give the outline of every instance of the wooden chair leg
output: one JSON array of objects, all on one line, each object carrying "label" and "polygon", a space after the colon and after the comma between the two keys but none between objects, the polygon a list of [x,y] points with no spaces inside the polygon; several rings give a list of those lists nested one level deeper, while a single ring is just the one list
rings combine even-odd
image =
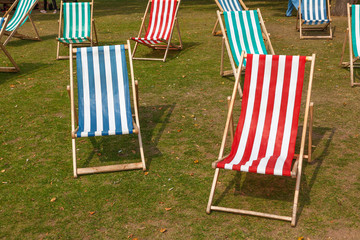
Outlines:
[{"label": "wooden chair leg", "polygon": [[214,26],[212,31],[212,35],[214,36],[218,35],[216,33],[216,30],[218,23],[219,20],[217,19]]},{"label": "wooden chair leg", "polygon": [[74,178],[77,178],[78,174],[77,176],[77,166],[76,151],[76,144],[75,139],[72,139],[72,149],[73,165],[73,170]]},{"label": "wooden chair leg", "polygon": [[345,53],[345,49],[347,40],[347,37],[349,33],[349,29],[347,27],[347,29],[343,45],[342,50],[341,58],[340,60],[340,64],[338,65],[343,66],[344,66],[343,59]]},{"label": "wooden chair leg", "polygon": [[219,170],[221,169],[217,168],[216,168],[213,181],[210,194],[208,203],[206,211],[207,214],[210,214],[211,210],[211,207],[214,195],[217,182],[217,181],[219,174]]},{"label": "wooden chair leg", "polygon": [[[233,118],[233,114],[231,114],[230,123],[229,122],[230,126],[229,131],[230,129],[231,142],[232,144],[234,137],[234,125]],[[228,111],[230,108],[231,98],[229,95],[227,98],[228,107]]]},{"label": "wooden chair leg", "polygon": [[220,71],[220,75],[223,76],[224,74],[224,68],[223,70],[224,66],[224,51],[225,39],[223,36],[222,40],[221,55]]},{"label": "wooden chair leg", "polygon": [[137,107],[138,109],[136,110],[139,110],[139,102],[138,87],[138,82],[136,79],[135,84],[136,97]]},{"label": "wooden chair leg", "polygon": [[314,104],[315,103],[311,102],[309,108],[310,106],[309,110],[310,114],[309,115],[309,129],[308,150],[308,161],[309,163],[312,162],[312,138],[313,122],[313,118]]}]

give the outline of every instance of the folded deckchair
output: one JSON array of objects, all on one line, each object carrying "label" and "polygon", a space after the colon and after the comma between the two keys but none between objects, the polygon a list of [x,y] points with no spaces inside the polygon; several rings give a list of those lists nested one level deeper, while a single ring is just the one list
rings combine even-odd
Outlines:
[{"label": "folded deckchair", "polygon": [[[242,51],[253,54],[269,54],[275,54],[269,37],[270,35],[267,31],[259,8],[258,10],[222,12],[217,11],[218,19],[222,32],[228,33],[223,35],[222,42],[221,62],[220,73],[222,76],[235,74],[240,61],[240,56]],[[232,70],[228,71],[224,71],[224,46],[225,44],[231,65]],[[222,14],[224,17],[225,27],[221,16]]]},{"label": "folded deckchair", "polygon": [[[87,174],[136,169],[146,169],[145,161],[140,130],[140,126],[138,112],[138,83],[134,79],[133,68],[129,40],[126,45],[107,46],[95,47],[85,47],[74,49],[76,53],[78,100],[78,117],[75,108],[73,69],[73,48],[70,44],[70,86],[68,86],[71,102],[71,115],[72,149],[74,172],[74,177],[83,174]],[[77,168],[76,157],[76,147],[75,142],[76,138],[97,136],[118,135],[131,134],[135,132],[138,136],[140,150],[141,162],[124,164],[82,168]],[[129,56],[134,115],[132,114],[128,74],[126,59],[126,50],[128,50]]]},{"label": "folded deckchair", "polygon": [[4,18],[0,17],[0,49],[5,55],[9,60],[12,63],[13,67],[0,67],[0,72],[17,72],[20,70],[18,66],[14,60],[1,41],[2,36],[4,35],[9,18],[8,17]]},{"label": "folded deckchair", "polygon": [[[315,59],[315,54],[310,57],[301,56],[267,55],[246,54],[242,52],[240,63],[246,58],[247,62],[244,81],[244,90],[239,121],[234,135],[233,132],[233,123],[232,118],[237,89],[240,79],[241,69],[237,74],[235,83],[230,101],[227,118],[218,160],[212,163],[212,167],[216,169],[211,189],[210,196],[206,211],[208,214],[213,210],[252,215],[290,221],[292,226],[295,226],[303,159],[310,156],[304,155],[305,142],[308,117],[310,111],[309,155],[311,151],[312,111],[313,105],[310,101]],[[212,203],[220,169],[224,169],[263,174],[296,177],[296,184],[292,216],[291,217],[225,207],[213,206]],[[311,67],[306,99],[304,119],[299,154],[295,154],[295,146],[296,142],[305,68],[305,61],[311,61]],[[229,130],[234,136],[230,153],[224,157],[224,152],[227,136]],[[296,160],[292,167],[294,157]]]},{"label": "folded deckchair", "polygon": [[[358,61],[360,57],[360,5],[355,5],[347,4],[348,24],[347,32],[345,36],[342,52],[341,58],[340,62],[341,66],[350,68],[350,80],[351,86],[360,85],[360,83],[354,83],[354,67],[360,67],[360,63]],[[347,39],[346,40],[347,36],[349,39],[349,52],[350,62],[343,62],[343,58],[344,56]]]},{"label": "folded deckchair", "polygon": [[[160,60],[165,62],[169,50],[181,50],[183,46],[181,38],[177,15],[181,0],[149,0],[144,16],[142,19],[142,23],[137,37],[130,39],[136,42],[133,52],[133,59],[140,60]],[[153,49],[165,50],[164,58],[139,58],[134,56],[138,46],[138,43],[142,44]],[[173,32],[174,27],[175,23],[177,29],[179,41],[179,46],[171,43]],[[146,29],[145,22],[150,5],[151,7],[149,18],[149,23],[144,37],[141,37],[142,31]]]},{"label": "folded deckchair", "polygon": [[[220,10],[220,12],[231,11],[237,11],[248,10],[248,9],[242,0],[215,0],[216,3]],[[216,29],[219,21],[217,17],[217,19],[215,25],[212,32],[213,35],[220,35],[222,34],[221,30],[220,32],[216,32]]]},{"label": "folded deckchair", "polygon": [[[73,47],[88,46],[92,46],[98,44],[97,35],[95,26],[95,22],[93,18],[93,10],[94,0],[90,2],[65,2],[61,1],[60,14],[58,35],[57,42],[57,59],[68,59],[70,56],[60,56],[60,43],[61,43],[67,46],[69,45],[73,45]],[[95,40],[93,37],[95,34]]]},{"label": "folded deckchair", "polygon": [[[300,33],[300,39],[321,38],[328,38],[332,39],[332,33],[330,11],[330,5],[329,0],[300,0],[298,12],[298,16],[296,26]],[[323,31],[329,28],[329,35],[305,35],[302,33],[306,32]]]},{"label": "folded deckchair", "polygon": [[[15,13],[14,14],[11,18],[6,27],[5,35],[8,35],[8,38],[4,41],[4,45],[6,45],[10,41],[12,37],[23,39],[37,40],[41,40],[37,30],[34,23],[31,18],[30,14],[33,9],[38,2],[38,0],[16,0],[4,15],[4,18],[9,17],[12,10],[16,7]],[[17,33],[19,27],[20,27],[25,23],[27,19],[29,19],[32,25],[36,35],[36,37],[32,37],[25,35]]]}]

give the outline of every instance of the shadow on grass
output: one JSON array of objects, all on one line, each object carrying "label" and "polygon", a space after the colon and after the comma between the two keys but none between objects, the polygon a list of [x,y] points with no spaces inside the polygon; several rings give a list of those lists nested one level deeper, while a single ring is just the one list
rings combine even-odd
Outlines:
[{"label": "shadow on grass", "polygon": [[[90,166],[93,159],[96,154],[99,155],[99,159],[102,164],[107,165],[111,162],[115,161],[124,162],[139,162],[141,161],[137,134],[130,134],[132,135],[99,137],[93,138],[94,137],[89,138],[94,149],[87,157],[81,167],[86,167]],[[162,154],[157,147],[159,141],[164,131],[176,104],[175,103],[171,105],[145,106],[140,106],[139,113],[142,139],[143,143],[144,153],[146,161],[147,170],[151,169],[151,163],[153,158],[161,156]]]},{"label": "shadow on grass", "polygon": [[[18,65],[21,71],[13,73],[8,73],[0,72],[0,85],[4,84],[10,80],[14,78],[20,79],[21,78],[25,76],[29,76],[31,74],[35,73],[39,71],[43,71],[43,69],[47,68],[52,66],[54,64],[36,63],[23,63],[18,61],[20,60],[15,59],[15,61]],[[12,66],[10,63],[9,66]]]},{"label": "shadow on grass", "polygon": [[[235,195],[247,196],[253,198],[260,198],[270,200],[278,200],[292,203],[294,199],[295,184],[296,180],[292,178],[275,176],[241,172],[236,172],[234,177],[227,186],[225,190],[221,194],[214,202],[214,205],[218,205],[227,195],[232,193]],[[323,161],[329,153],[328,149],[335,133],[335,129],[317,127],[313,129],[313,145],[318,146],[321,142],[323,146],[321,154],[317,157],[317,151],[313,148],[313,155],[315,158],[311,163],[307,163],[307,159],[304,159],[303,174],[300,189],[299,205],[297,217],[299,218],[303,210],[304,206],[310,203],[310,193],[318,174],[318,173]],[[307,165],[312,165],[316,164],[316,167],[312,175],[311,179],[308,184],[305,177],[305,170]],[[324,138],[326,134],[330,134],[325,141]],[[298,131],[301,131],[302,127],[300,126]],[[307,148],[305,145],[305,154]]]},{"label": "shadow on grass", "polygon": [[[29,44],[38,43],[36,42],[45,41],[51,39],[55,40],[57,36],[56,34],[52,34],[50,35],[45,35],[47,36],[40,35],[41,40],[40,41],[36,40],[22,39],[16,38],[12,38],[8,44],[7,45],[14,47],[18,47],[23,46]],[[36,35],[32,35],[30,36],[34,36]]]}]

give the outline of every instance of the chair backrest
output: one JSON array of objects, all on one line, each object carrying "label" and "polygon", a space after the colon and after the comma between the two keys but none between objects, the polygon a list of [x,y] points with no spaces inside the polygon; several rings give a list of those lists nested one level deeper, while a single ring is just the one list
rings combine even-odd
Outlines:
[{"label": "chair backrest", "polygon": [[315,24],[320,24],[324,23],[324,21],[328,20],[327,9],[327,0],[301,0],[301,15],[303,20],[305,20],[305,23],[310,24],[317,25]]},{"label": "chair backrest", "polygon": [[359,45],[360,39],[360,5],[351,5],[351,28],[352,44],[353,52],[355,57],[359,57],[360,55],[360,43]]},{"label": "chair backrest", "polygon": [[227,33],[227,35],[231,49],[234,60],[237,66],[239,65],[240,56],[242,51],[253,54],[267,54],[267,52],[263,38],[258,13],[256,10],[252,10],[248,11],[237,11],[223,12],[224,16]]},{"label": "chair backrest", "polygon": [[84,37],[82,38],[90,37],[91,27],[91,6],[89,2],[64,2],[63,5],[63,15],[64,19],[63,36],[65,38],[73,38]]},{"label": "chair backrest", "polygon": [[6,31],[12,31],[21,26],[25,23],[28,18],[27,16],[23,21],[21,21],[25,15],[27,15],[31,9],[37,1],[38,0],[19,0],[14,14],[11,19],[8,23],[6,29]]},{"label": "chair backrest", "polygon": [[144,38],[151,39],[161,39],[168,40],[170,37],[174,22],[178,1],[176,0],[152,0],[148,28]]},{"label": "chair backrest", "polygon": [[221,6],[223,11],[241,11],[243,10],[239,2],[239,0],[218,0],[218,1]]},{"label": "chair backrest", "polygon": [[79,129],[77,132],[77,137],[127,134],[132,133],[133,129],[132,114],[130,100],[129,85],[125,49],[124,45],[118,45],[114,46],[86,47],[77,49],[76,57],[77,67],[78,100],[79,116]]},{"label": "chair backrest", "polygon": [[229,169],[266,174],[291,176],[291,166],[294,155],[297,133],[305,67],[306,57],[302,56],[266,55],[256,55],[248,54],[245,75],[241,112],[230,154],[228,158],[223,161],[219,167]]}]

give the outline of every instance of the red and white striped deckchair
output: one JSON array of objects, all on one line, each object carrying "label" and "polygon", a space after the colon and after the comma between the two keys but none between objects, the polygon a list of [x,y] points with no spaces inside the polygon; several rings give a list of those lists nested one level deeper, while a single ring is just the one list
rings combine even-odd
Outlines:
[{"label": "red and white striped deckchair", "polygon": [[[240,118],[234,135],[232,117],[237,87],[240,81],[241,69],[237,73],[236,80],[230,101],[228,114],[218,160],[211,165],[216,169],[206,212],[209,213],[213,210],[252,215],[290,221],[292,226],[295,226],[303,157],[311,159],[311,147],[312,113],[313,105],[310,101],[315,59],[315,54],[310,57],[300,56],[268,55],[247,54],[246,59],[247,63],[245,72],[244,87]],[[290,217],[224,207],[213,206],[212,202],[220,169],[224,169],[264,174],[297,177],[292,217]],[[306,61],[311,61],[311,67],[305,107],[305,113],[299,154],[295,154],[295,146],[297,135],[305,68]],[[309,111],[310,115],[309,151],[308,156],[304,155],[305,140]],[[230,154],[224,157],[224,150],[229,129],[233,140]],[[245,52],[241,57],[241,64],[244,60]],[[296,158],[295,164],[292,162]]]},{"label": "red and white striped deckchair", "polygon": [[[149,0],[142,22],[138,36],[130,39],[136,42],[133,53],[133,59],[140,60],[160,60],[165,62],[169,50],[181,50],[183,46],[181,39],[179,26],[177,18],[177,15],[181,0]],[[151,48],[156,49],[165,50],[164,58],[141,58],[135,57],[135,53],[137,49],[138,43],[142,44]],[[175,24],[177,29],[178,35],[179,45],[172,44],[171,41],[173,33],[174,26]],[[141,37],[142,31],[146,29],[145,22],[150,5],[151,7],[149,18],[149,23],[144,37]]]}]

